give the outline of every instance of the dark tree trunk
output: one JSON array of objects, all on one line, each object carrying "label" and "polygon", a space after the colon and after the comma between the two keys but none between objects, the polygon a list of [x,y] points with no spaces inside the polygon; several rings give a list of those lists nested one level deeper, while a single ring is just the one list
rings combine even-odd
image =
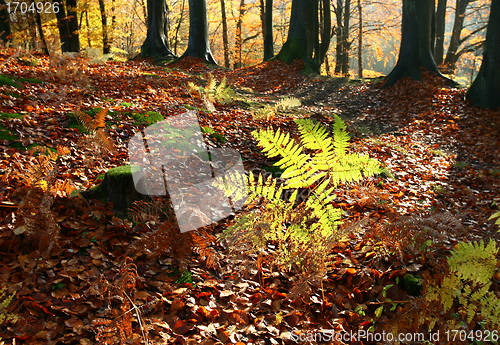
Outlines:
[{"label": "dark tree trunk", "polygon": [[492,0],[490,15],[488,24],[481,68],[476,78],[467,93],[466,98],[469,99],[476,105],[483,108],[493,108],[500,107],[500,55],[500,0]]},{"label": "dark tree trunk", "polygon": [[187,56],[201,58],[206,62],[212,64],[216,64],[211,52],[208,37],[208,25],[206,0],[189,0],[190,25],[188,46],[187,49],[181,58]]},{"label": "dark tree trunk", "polygon": [[273,31],[273,0],[265,0],[264,27],[264,62],[270,59],[274,56]]},{"label": "dark tree trunk", "polygon": [[[325,41],[319,42],[319,27],[318,12],[319,8],[317,0],[293,0],[290,23],[287,40],[276,57],[290,64],[295,59],[302,59],[306,65],[306,69],[316,73],[320,73],[320,67],[324,60],[329,45],[330,39]],[[328,24],[330,8],[328,1],[324,1],[328,5],[323,7],[324,28],[332,26]],[[329,36],[329,28],[327,31]]]},{"label": "dark tree trunk", "polygon": [[438,66],[442,65],[443,61],[444,49],[444,39],[446,19],[446,12],[447,0],[438,0],[437,10],[435,15],[436,21],[436,31],[435,42],[434,55],[435,61]]},{"label": "dark tree trunk", "polygon": [[337,0],[337,5],[335,9],[336,19],[337,24],[336,27],[336,63],[334,73],[339,75],[341,71],[342,57],[342,46],[343,48],[342,40],[343,36],[342,32],[343,22],[342,20],[343,16],[343,0]]},{"label": "dark tree trunk", "polygon": [[67,0],[66,4],[67,6],[68,26],[69,30],[68,47],[68,52],[79,52],[80,50],[79,32],[77,12],[76,13],[77,5],[77,0]]},{"label": "dark tree trunk", "polygon": [[53,0],[53,3],[59,3],[59,10],[56,14],[58,25],[60,39],[61,45],[61,53],[69,52],[69,40],[70,32],[69,27],[68,20],[66,20],[66,10],[65,6],[64,1]]},{"label": "dark tree trunk", "polygon": [[103,54],[110,54],[111,50],[108,31],[107,17],[106,12],[104,0],[99,0],[100,12],[101,14],[102,32]]},{"label": "dark tree trunk", "polygon": [[35,17],[38,29],[42,43],[42,50],[44,54],[50,55],[46,41],[43,29],[42,24],[40,13],[37,12],[39,11],[35,11]]},{"label": "dark tree trunk", "polygon": [[167,5],[165,0],[147,0],[147,24],[148,28],[147,32],[147,36],[141,48],[141,57],[151,57],[164,60],[174,59],[175,55],[171,52],[167,36],[168,32],[167,30],[168,24]]},{"label": "dark tree trunk", "polygon": [[221,10],[223,33],[223,37],[224,59],[224,64],[226,68],[230,68],[229,49],[228,35],[227,20],[225,2],[225,0],[220,0],[221,2]]},{"label": "dark tree trunk", "polygon": [[431,31],[432,17],[434,10],[434,0],[403,0],[403,9],[402,28],[401,45],[397,64],[392,71],[386,78],[384,87],[391,87],[396,81],[408,75],[412,80],[421,80],[420,67],[423,67],[447,80],[450,84],[454,82],[441,75],[433,58],[431,47]]},{"label": "dark tree trunk", "polygon": [[0,14],[0,38],[4,43],[11,42],[12,42],[12,33],[10,23],[10,19],[9,14],[7,10],[7,5],[5,1],[6,0],[0,0],[0,7],[1,5]]},{"label": "dark tree trunk", "polygon": [[468,5],[472,0],[457,0],[455,15],[455,19],[449,46],[444,63],[445,71],[449,74],[453,74],[456,68],[456,63],[458,59],[457,51],[459,47],[463,42],[460,37],[463,29],[463,25],[465,20],[465,15],[466,9]]}]

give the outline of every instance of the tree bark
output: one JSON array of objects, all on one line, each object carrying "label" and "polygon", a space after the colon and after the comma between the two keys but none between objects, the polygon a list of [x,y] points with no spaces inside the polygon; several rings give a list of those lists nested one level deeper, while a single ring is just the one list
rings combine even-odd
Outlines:
[{"label": "tree bark", "polygon": [[451,37],[449,46],[444,63],[445,73],[449,74],[453,74],[456,68],[456,62],[458,61],[458,57],[457,52],[458,48],[463,42],[460,37],[463,29],[463,25],[465,20],[465,15],[466,9],[468,5],[472,0],[457,0],[456,7],[454,24]]},{"label": "tree bark", "polygon": [[79,30],[78,23],[78,18],[76,10],[77,10],[77,0],[67,0],[66,3],[67,7],[68,25],[69,30],[68,47],[68,52],[79,52],[80,50]]},{"label": "tree bark", "polygon": [[447,80],[451,84],[455,83],[441,75],[433,58],[431,47],[431,29],[432,17],[434,10],[434,0],[403,0],[403,7],[402,30],[401,43],[398,61],[391,73],[386,77],[384,87],[390,87],[397,81],[403,77],[408,76],[414,80],[421,80],[420,67],[423,67],[430,71]]},{"label": "tree bark", "polygon": [[189,0],[190,25],[189,32],[189,40],[187,49],[181,58],[188,56],[193,57],[202,58],[205,62],[216,65],[216,63],[211,52],[208,37],[208,25],[206,0]]},{"label": "tree bark", "polygon": [[344,16],[343,19],[344,20],[342,32],[342,52],[341,71],[344,76],[349,76],[349,56],[350,44],[349,40],[350,20],[350,6],[351,0],[345,0]]},{"label": "tree bark", "polygon": [[438,66],[442,65],[443,61],[444,51],[444,39],[446,19],[446,12],[447,0],[438,0],[438,3],[435,17],[436,19],[436,35],[435,42],[434,55],[435,61]]},{"label": "tree bark", "polygon": [[60,39],[61,45],[61,52],[64,53],[69,51],[69,40],[70,32],[68,22],[66,19],[66,10],[64,1],[53,0],[53,3],[59,3],[59,11],[55,14],[57,19]]},{"label": "tree bark", "polygon": [[38,29],[42,43],[42,50],[44,54],[50,55],[46,41],[43,29],[42,24],[40,13],[37,12],[39,11],[35,11],[35,17]]},{"label": "tree bark", "polygon": [[87,35],[87,41],[88,47],[92,47],[92,45],[90,35],[90,24],[88,12],[89,8],[88,3],[86,3],[85,15],[86,19]]},{"label": "tree bark", "polygon": [[168,34],[167,28],[168,24],[167,5],[165,0],[147,0],[147,23],[148,25],[147,36],[141,48],[141,57],[151,57],[155,59],[168,60],[173,60],[176,56],[171,52],[167,36]]},{"label": "tree bark", "polygon": [[343,40],[343,32],[342,34],[343,26],[343,20],[342,22],[343,14],[343,8],[344,8],[342,0],[337,0],[337,5],[335,9],[336,19],[337,23],[336,28],[336,61],[334,73],[339,75],[341,71],[342,60]]},{"label": "tree bark", "polygon": [[237,58],[235,59],[234,66],[235,69],[242,67],[242,46],[243,42],[242,35],[242,26],[243,18],[245,11],[245,0],[240,0],[239,13],[238,22],[237,20],[236,29],[236,37],[235,41],[236,55]]},{"label": "tree bark", "polygon": [[264,25],[264,62],[270,59],[274,56],[273,31],[273,0],[265,0]]},{"label": "tree bark", "polygon": [[12,42],[12,34],[9,14],[7,10],[7,5],[5,1],[6,0],[0,0],[1,9],[0,10],[0,38],[4,43],[11,42]]},{"label": "tree bark", "polygon": [[228,35],[227,18],[226,13],[225,0],[220,0],[221,4],[221,11],[223,32],[223,37],[224,59],[224,64],[226,68],[230,68],[229,49]]},{"label": "tree bark", "polygon": [[500,66],[500,0],[492,0],[490,15],[487,28],[486,39],[484,47],[482,64],[479,72],[476,78],[467,93],[465,98],[470,99],[476,105],[483,108],[493,108],[500,107],[500,69],[497,67]]},{"label": "tree bark", "polygon": [[108,29],[107,18],[104,0],[99,0],[99,4],[101,17],[102,29],[102,38],[103,50],[103,54],[110,54],[111,49],[110,44],[109,36],[108,33]]},{"label": "tree bark", "polygon": [[[276,57],[290,64],[295,59],[302,59],[306,65],[306,69],[315,73],[319,73],[321,64],[323,63],[330,40],[319,42],[319,27],[318,12],[319,8],[317,0],[293,0],[290,23],[287,40]],[[327,6],[323,6],[323,26],[328,27],[332,24],[327,24],[330,10],[329,1]],[[329,28],[328,33],[329,38]]]},{"label": "tree bark", "polygon": [[183,21],[184,17],[185,0],[182,0],[181,10],[180,13],[180,17],[176,27],[175,35],[174,40],[174,54],[177,55],[178,33],[179,34],[180,27]]},{"label": "tree bark", "polygon": [[361,0],[358,0],[359,23],[358,42],[358,79],[362,79],[363,77],[363,72],[362,53],[362,42],[363,34],[362,36],[363,31],[362,14],[362,9]]}]

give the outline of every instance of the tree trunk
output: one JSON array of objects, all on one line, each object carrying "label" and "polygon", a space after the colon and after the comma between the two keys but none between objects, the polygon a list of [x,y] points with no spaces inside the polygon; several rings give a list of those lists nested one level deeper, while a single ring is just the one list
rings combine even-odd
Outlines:
[{"label": "tree trunk", "polygon": [[[287,40],[280,51],[276,58],[283,60],[287,63],[291,63],[295,59],[302,59],[306,65],[306,69],[315,73],[319,73],[321,65],[328,49],[330,39],[324,42],[319,43],[319,29],[318,12],[319,8],[317,0],[293,0],[290,23]],[[323,6],[323,26],[328,27],[332,24],[327,23],[329,18],[330,6]]]},{"label": "tree trunk", "polygon": [[264,27],[264,62],[270,59],[274,56],[273,37],[273,0],[265,0]]},{"label": "tree trunk", "polygon": [[230,68],[229,49],[228,35],[227,18],[226,13],[225,0],[220,0],[221,4],[222,25],[223,29],[223,37],[224,59],[224,64],[226,68]]},{"label": "tree trunk", "polygon": [[206,0],[189,0],[190,25],[189,32],[189,40],[187,49],[181,58],[187,56],[201,58],[206,62],[212,64],[216,64],[211,52],[208,37],[208,28],[207,11]]},{"label": "tree trunk", "polygon": [[483,108],[493,108],[500,107],[500,70],[498,66],[500,66],[500,0],[492,0],[492,1],[483,54],[483,61],[479,72],[476,78],[467,93],[465,98],[470,99],[476,105]]},{"label": "tree trunk", "polygon": [[342,32],[343,24],[342,18],[343,18],[343,0],[337,0],[337,5],[335,9],[336,19],[337,23],[336,30],[336,63],[334,73],[339,75],[341,71],[342,59],[342,54],[343,46],[342,42],[343,36]]},{"label": "tree trunk", "polygon": [[6,0],[0,0],[1,9],[0,10],[0,38],[4,43],[11,42],[12,42],[12,34],[9,14],[7,10],[7,5],[5,1]]},{"label": "tree trunk", "polygon": [[343,18],[344,22],[342,32],[342,62],[341,69],[343,76],[349,76],[349,55],[350,45],[349,41],[350,19],[350,4],[351,0],[345,0],[344,16]]},{"label": "tree trunk", "polygon": [[239,15],[238,20],[236,26],[236,36],[235,40],[236,56],[237,58],[235,59],[234,66],[235,69],[240,68],[242,65],[242,45],[243,41],[242,36],[242,26],[243,18],[245,11],[245,0],[240,0]]},{"label": "tree trunk", "polygon": [[180,27],[183,21],[184,17],[185,0],[182,0],[181,10],[180,13],[180,17],[177,25],[176,28],[174,40],[174,54],[177,55],[178,33],[179,34]]},{"label": "tree trunk", "polygon": [[447,80],[451,84],[455,83],[441,75],[433,58],[431,48],[431,29],[432,15],[434,11],[434,0],[403,0],[403,7],[402,30],[401,43],[398,61],[391,73],[386,77],[384,87],[390,87],[397,81],[403,77],[408,76],[414,80],[421,80],[420,67],[423,67]]},{"label": "tree trunk", "polygon": [[69,28],[68,22],[66,19],[66,11],[64,1],[53,0],[53,3],[57,3],[59,6],[59,10],[56,14],[58,25],[60,39],[61,45],[61,52],[64,53],[69,51]]},{"label": "tree trunk", "polygon": [[358,79],[363,79],[363,72],[362,53],[362,40],[363,34],[362,13],[362,9],[361,0],[358,0],[359,23],[358,42]]},{"label": "tree trunk", "polygon": [[66,4],[67,4],[68,28],[69,28],[68,49],[69,52],[79,52],[80,50],[79,32],[77,11],[77,0],[67,0]]},{"label": "tree trunk", "polygon": [[90,35],[90,25],[88,11],[89,10],[88,3],[86,5],[85,15],[86,19],[87,33],[87,39],[88,47],[92,47],[92,45]]},{"label": "tree trunk", "polygon": [[42,50],[44,54],[50,55],[46,41],[43,29],[42,24],[40,13],[37,12],[39,11],[35,11],[35,17],[38,29],[42,43]]},{"label": "tree trunk", "polygon": [[467,6],[473,0],[457,0],[455,15],[455,19],[449,46],[444,63],[444,66],[447,74],[453,74],[456,68],[456,62],[458,61],[458,57],[457,52],[458,48],[463,42],[460,37],[462,32],[465,18],[465,14]]},{"label": "tree trunk", "polygon": [[443,61],[444,51],[444,39],[446,19],[446,12],[447,0],[438,0],[437,10],[435,15],[436,21],[436,35],[435,42],[434,55],[435,61],[438,66],[442,65]]},{"label": "tree trunk", "polygon": [[104,54],[110,54],[110,50],[111,50],[108,32],[107,18],[104,0],[99,0],[99,4],[101,16],[102,30],[103,55]]},{"label": "tree trunk", "polygon": [[141,57],[151,57],[155,59],[168,60],[174,59],[176,56],[171,52],[167,36],[168,35],[167,28],[168,23],[167,8],[166,0],[147,0],[147,24],[148,28],[147,32],[147,36],[141,48]]}]

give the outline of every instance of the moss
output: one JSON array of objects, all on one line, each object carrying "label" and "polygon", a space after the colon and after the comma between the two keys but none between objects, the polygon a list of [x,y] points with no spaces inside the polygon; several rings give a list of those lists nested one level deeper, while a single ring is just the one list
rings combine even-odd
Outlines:
[{"label": "moss", "polygon": [[19,88],[22,86],[19,84],[14,80],[15,78],[4,75],[0,75],[0,85],[5,85],[12,86],[18,88]]},{"label": "moss", "polygon": [[139,171],[140,167],[136,165],[123,165],[125,166],[121,166],[110,169],[107,173],[109,179],[114,179],[116,180],[121,179],[126,176],[134,173]]},{"label": "moss", "polygon": [[152,111],[150,111],[146,113],[133,113],[132,112],[131,117],[135,120],[134,125],[140,125],[142,124],[147,125],[151,125],[160,121],[164,121],[164,118],[160,113]]},{"label": "moss", "polygon": [[25,82],[35,84],[44,84],[44,81],[40,80],[36,78],[19,78],[18,80],[22,82]]}]

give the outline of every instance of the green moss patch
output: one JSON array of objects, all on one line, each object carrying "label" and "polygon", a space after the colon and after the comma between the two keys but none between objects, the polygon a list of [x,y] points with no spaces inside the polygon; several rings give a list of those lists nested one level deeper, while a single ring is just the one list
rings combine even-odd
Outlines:
[{"label": "green moss patch", "polygon": [[125,177],[126,175],[130,175],[140,170],[140,167],[136,165],[125,165],[123,166],[119,166],[111,169],[107,171],[107,174],[110,179],[121,179]]},{"label": "green moss patch", "polygon": [[142,113],[132,113],[130,116],[135,120],[133,124],[136,125],[144,125],[148,126],[158,122],[164,120],[164,118],[160,113],[152,111],[148,111],[150,112]]},{"label": "green moss patch", "polygon": [[20,82],[27,83],[44,83],[44,82],[38,79],[34,78],[20,78],[13,76],[11,76],[0,74],[0,85],[5,85],[12,86],[17,88],[21,88],[21,86]]},{"label": "green moss patch", "polygon": [[0,85],[4,85],[11,86],[18,88],[22,87],[21,86],[20,84],[16,82],[14,77],[7,76],[5,75],[0,75]]}]

